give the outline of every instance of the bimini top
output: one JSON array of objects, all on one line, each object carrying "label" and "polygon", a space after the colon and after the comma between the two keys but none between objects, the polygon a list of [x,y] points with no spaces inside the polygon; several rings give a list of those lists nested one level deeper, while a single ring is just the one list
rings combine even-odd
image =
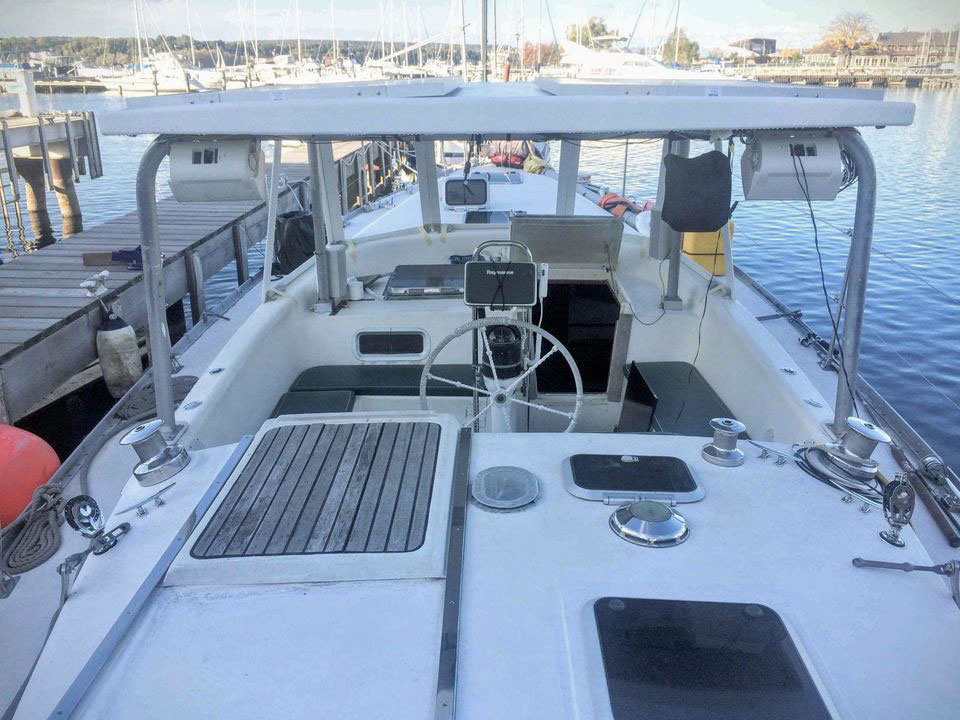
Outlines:
[{"label": "bimini top", "polygon": [[329,140],[387,136],[398,137],[468,138],[478,134],[487,139],[511,136],[529,138],[590,138],[662,135],[670,131],[695,132],[909,125],[914,115],[913,103],[884,101],[882,90],[775,85],[707,79],[658,81],[586,82],[542,78],[530,83],[468,83],[446,78],[411,81],[350,83],[288,88],[273,87],[128,100],[126,109],[102,114],[99,127],[107,134],[146,134],[275,137]]}]

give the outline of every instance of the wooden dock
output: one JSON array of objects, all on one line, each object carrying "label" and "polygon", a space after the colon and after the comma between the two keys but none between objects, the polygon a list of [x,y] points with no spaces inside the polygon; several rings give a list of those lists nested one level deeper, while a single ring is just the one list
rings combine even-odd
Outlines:
[{"label": "wooden dock", "polygon": [[960,87],[960,76],[950,73],[933,72],[886,68],[855,68],[840,70],[833,68],[814,67],[769,66],[759,66],[738,68],[737,72],[746,78],[762,82],[837,87],[880,88],[906,88],[947,89]]},{"label": "wooden dock", "polygon": [[[32,410],[44,396],[97,359],[95,337],[103,316],[99,303],[80,289],[80,283],[104,269],[109,270],[108,293],[100,297],[107,304],[117,301],[123,317],[137,329],[146,323],[145,301],[141,283],[142,271],[127,270],[123,265],[88,266],[83,264],[83,253],[134,249],[140,244],[137,214],[133,212],[0,265],[0,422],[14,422]],[[238,258],[238,276],[247,274],[246,249],[263,238],[266,231],[266,209],[264,203],[181,203],[166,199],[158,204],[158,217],[164,264],[164,280],[168,307],[189,294],[191,282],[199,272],[201,282]],[[295,204],[287,191],[278,205],[281,212]]]},{"label": "wooden dock", "polygon": [[[95,337],[103,315],[98,301],[81,290],[80,283],[104,269],[109,270],[108,293],[100,297],[107,304],[118,300],[122,316],[138,331],[146,324],[145,300],[141,282],[142,272],[119,265],[100,266],[84,264],[84,253],[109,252],[140,247],[139,222],[135,211],[0,265],[0,422],[14,423],[35,408],[44,397],[97,360]],[[181,203],[171,199],[158,202],[158,218],[161,246],[164,257],[164,282],[168,307],[189,295],[195,321],[203,316],[203,281],[237,259],[238,284],[248,279],[247,248],[266,237],[267,204],[251,202]],[[356,142],[335,144],[345,209],[360,203],[359,191],[370,197],[387,186],[388,153],[381,144],[363,146]],[[309,196],[305,180],[310,171],[305,163],[284,163],[283,172],[291,184],[281,195],[278,212],[299,208],[293,194],[303,203]]]}]

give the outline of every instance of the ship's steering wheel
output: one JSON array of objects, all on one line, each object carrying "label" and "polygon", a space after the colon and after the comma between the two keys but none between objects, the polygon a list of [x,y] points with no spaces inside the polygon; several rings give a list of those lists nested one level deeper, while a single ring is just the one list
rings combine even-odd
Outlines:
[{"label": "ship's steering wheel", "polygon": [[[468,390],[477,395],[486,397],[487,401],[480,411],[463,423],[463,427],[469,427],[491,408],[498,408],[503,415],[507,428],[511,429],[509,407],[512,402],[535,410],[567,417],[569,422],[563,432],[569,432],[574,429],[582,406],[583,394],[581,375],[574,359],[566,347],[550,333],[531,323],[521,320],[504,317],[489,317],[471,321],[457,328],[438,343],[427,358],[421,375],[419,393],[421,409],[428,410],[427,391],[428,380]],[[495,387],[492,391],[486,387],[470,386],[458,381],[433,374],[432,369],[437,357],[451,341],[474,331],[479,335],[479,341],[492,373]],[[574,378],[576,395],[574,410],[568,412],[525,400],[515,396],[515,392],[528,377],[544,362],[558,352],[565,360]],[[496,367],[485,328],[499,325],[511,326],[549,343],[551,347],[537,359],[528,363],[518,377],[501,380],[497,377]]]}]

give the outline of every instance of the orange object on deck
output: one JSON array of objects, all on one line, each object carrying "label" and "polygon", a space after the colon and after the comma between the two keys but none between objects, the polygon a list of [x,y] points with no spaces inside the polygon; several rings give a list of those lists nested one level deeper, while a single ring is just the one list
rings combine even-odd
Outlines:
[{"label": "orange object on deck", "polygon": [[628,211],[638,214],[643,210],[634,203],[621,195],[614,193],[607,193],[598,201],[598,205],[609,212],[616,217],[622,217]]},{"label": "orange object on deck", "polygon": [[36,488],[48,481],[61,464],[55,451],[41,438],[26,431],[10,425],[0,424],[0,526],[5,527],[12,523],[29,503]]}]

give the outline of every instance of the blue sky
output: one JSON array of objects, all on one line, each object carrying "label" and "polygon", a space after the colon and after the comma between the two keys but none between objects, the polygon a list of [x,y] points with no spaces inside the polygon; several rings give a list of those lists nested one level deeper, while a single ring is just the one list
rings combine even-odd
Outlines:
[{"label": "blue sky", "polygon": [[[775,37],[781,47],[812,44],[832,17],[843,11],[864,11],[873,16],[880,30],[925,29],[932,27],[953,27],[960,19],[960,0],[681,0],[680,23],[691,37],[707,48],[723,45],[742,37],[756,36]],[[245,24],[248,37],[253,35],[254,7],[259,38],[291,37],[295,34],[294,11],[297,0],[143,0],[149,33],[178,34],[187,30],[187,6],[195,36],[236,40]],[[133,35],[133,0],[0,0],[0,35]],[[392,0],[394,37],[403,39],[405,6],[409,39],[417,39],[418,15],[422,16],[426,34],[444,33],[456,25],[452,9],[459,6],[457,0]],[[599,15],[628,33],[645,0],[614,1],[610,0],[551,0],[550,7],[557,32],[581,15]],[[333,0],[337,37],[370,40],[378,35],[380,7],[388,8],[391,0]],[[519,32],[522,2],[524,8],[526,41],[536,41],[539,27],[544,42],[551,37],[545,9],[540,25],[541,0],[497,0],[498,40]],[[642,45],[648,37],[662,36],[671,23],[676,0],[646,0],[635,45]],[[331,0],[299,0],[302,33],[304,37],[331,37]],[[469,39],[474,42],[479,36],[479,0],[466,0]]]}]

